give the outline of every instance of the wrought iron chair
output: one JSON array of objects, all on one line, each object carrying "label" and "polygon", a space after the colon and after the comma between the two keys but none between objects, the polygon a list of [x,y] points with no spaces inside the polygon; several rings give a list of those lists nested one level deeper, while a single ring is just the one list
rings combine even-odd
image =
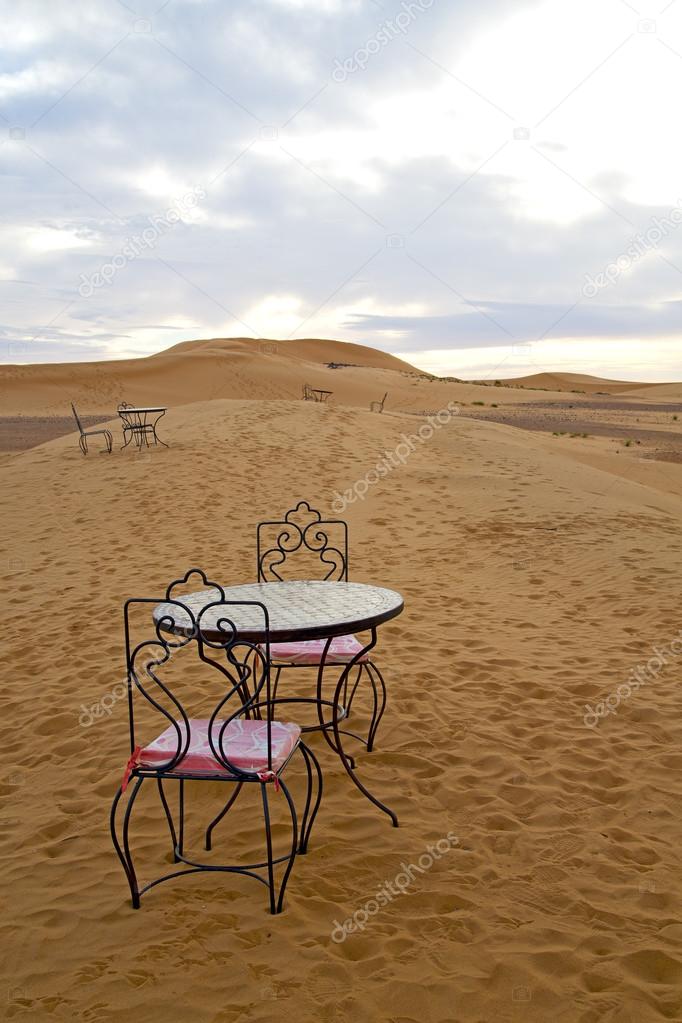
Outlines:
[{"label": "wrought iron chair", "polygon": [[[240,873],[257,879],[268,888],[270,913],[281,913],[285,890],[297,853],[305,853],[321,798],[322,778],[317,757],[301,742],[301,727],[291,722],[278,722],[262,715],[270,699],[269,625],[267,608],[261,603],[227,601],[220,585],[209,582],[201,570],[193,569],[169,585],[163,598],[133,598],[126,601],[124,611],[131,755],[112,805],[110,819],[112,841],[130,887],[133,908],[139,908],[142,895],[155,886],[173,878],[202,871]],[[208,826],[204,846],[210,850],[212,831],[234,804],[244,784],[260,785],[266,842],[266,857],[254,863],[229,865],[197,862],[184,853],[185,811],[185,781],[217,781],[234,787],[227,804]],[[187,866],[163,875],[140,888],[130,846],[130,825],[134,805],[145,780],[155,780],[170,832],[173,861]],[[190,718],[179,698],[160,676],[160,670],[183,648],[196,641],[200,660],[219,674],[221,695],[206,718]],[[268,793],[269,783],[284,795],[291,819],[291,845],[283,855],[274,855]],[[282,775],[297,751],[301,752],[307,771],[307,791],[300,833],[294,801]],[[163,730],[143,747],[137,744],[135,711],[141,697],[162,716]],[[175,591],[196,574],[215,597],[196,618]],[[131,639],[131,609],[141,605],[147,610],[156,604],[154,636],[134,644]],[[242,638],[232,616],[248,607],[262,625],[260,643],[252,643]],[[179,782],[179,816],[177,829],[163,785],[172,780]],[[133,787],[123,817],[122,835],[118,834],[117,809],[130,781]],[[275,865],[284,864],[278,892],[275,879]],[[211,614],[210,639],[203,633],[207,612]]]},{"label": "wrought iron chair", "polygon": [[[282,581],[292,577],[285,569],[304,554],[308,573],[310,564],[316,566],[321,578],[327,581],[349,581],[348,527],[344,520],[323,520],[319,511],[312,508],[308,502],[302,501],[286,513],[283,520],[260,522],[257,527],[258,582]],[[366,737],[344,730],[344,734],[349,735],[364,743],[368,752],[372,751],[378,728],[386,707],[386,686],[378,665],[367,655],[363,655],[357,663],[357,674],[352,685],[344,687],[343,698],[344,717],[349,718],[355,696],[364,675],[368,678],[372,691],[372,714]],[[277,691],[282,671],[288,669],[319,668],[327,640],[323,639],[290,643],[272,643],[270,647],[271,662],[275,673],[272,688],[274,702],[300,702],[295,698],[277,698]],[[362,645],[353,634],[332,638],[324,663],[325,667],[345,667],[362,649]],[[323,725],[305,726],[304,731],[316,730]]]},{"label": "wrought iron chair", "polygon": [[79,446],[83,454],[87,456],[88,450],[87,438],[97,436],[104,436],[108,453],[112,453],[113,440],[111,432],[106,429],[86,431],[84,429],[74,405],[71,403],[72,412],[79,431]]},{"label": "wrought iron chair", "polygon": [[388,395],[388,392],[386,392],[381,400],[382,401],[374,401],[370,402],[370,411],[375,412],[382,413],[386,399]]}]

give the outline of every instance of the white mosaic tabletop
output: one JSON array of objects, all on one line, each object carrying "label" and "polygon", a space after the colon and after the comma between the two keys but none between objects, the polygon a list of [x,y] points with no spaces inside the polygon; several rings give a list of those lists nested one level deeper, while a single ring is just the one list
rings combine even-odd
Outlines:
[{"label": "white mosaic tabletop", "polygon": [[[398,593],[389,589],[358,583],[311,581],[288,581],[224,587],[225,601],[258,601],[267,607],[270,620],[270,637],[273,642],[313,639],[340,635],[373,627],[399,615],[403,609],[403,597]],[[259,608],[244,606],[231,608],[223,606],[208,609],[202,617],[201,630],[208,640],[219,639],[222,635],[216,627],[216,620],[229,618],[245,640],[256,641],[263,639],[263,614]],[[165,616],[172,618],[173,624],[168,623],[168,630],[179,632],[192,627],[192,620],[183,608],[188,608],[196,620],[205,606],[221,598],[216,590],[208,589],[175,597],[182,605],[163,603],[156,606],[153,613],[155,623]]]}]

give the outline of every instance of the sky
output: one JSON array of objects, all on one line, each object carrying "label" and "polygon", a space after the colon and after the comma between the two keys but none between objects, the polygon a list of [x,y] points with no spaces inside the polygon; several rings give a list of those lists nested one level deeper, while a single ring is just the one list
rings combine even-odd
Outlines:
[{"label": "sky", "polygon": [[512,0],[255,0],[231,5],[218,0],[70,0],[0,0],[0,361],[7,363],[83,361],[150,355],[180,341],[206,337],[335,338],[388,350],[433,373],[486,380],[561,369],[634,380],[682,380],[682,195],[679,102],[682,95],[682,0]]}]

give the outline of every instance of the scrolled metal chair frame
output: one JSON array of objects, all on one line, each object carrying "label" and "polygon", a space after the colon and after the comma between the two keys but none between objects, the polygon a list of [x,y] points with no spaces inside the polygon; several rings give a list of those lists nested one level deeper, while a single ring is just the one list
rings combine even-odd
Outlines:
[{"label": "scrolled metal chair frame", "polygon": [[104,436],[107,452],[111,455],[113,446],[113,438],[111,433],[108,429],[94,430],[87,431],[83,429],[82,423],[73,403],[71,403],[71,409],[79,431],[79,446],[83,455],[88,455],[88,450],[87,437]]},{"label": "scrolled metal chair frame", "polygon": [[[323,577],[325,581],[349,581],[349,547],[347,522],[339,519],[322,519],[321,513],[306,501],[301,501],[280,520],[267,520],[258,524],[256,535],[258,582],[285,581],[279,570],[289,557],[302,550],[318,554],[321,564],[328,569]],[[338,752],[338,744],[332,741],[333,724],[322,716],[322,707],[332,705],[332,701],[322,699],[322,675],[317,664],[306,665],[277,661],[272,664],[275,674],[272,686],[273,703],[315,703],[318,710],[318,724],[304,727],[303,732],[322,730],[328,743]],[[354,681],[350,683],[349,670],[342,672],[343,685],[340,693],[342,700],[338,716],[340,720],[349,718],[354,698],[365,672],[372,688],[373,704],[371,719],[366,737],[348,730],[341,731],[364,744],[368,752],[372,752],[378,728],[385,711],[387,695],[385,681],[374,660],[358,661],[354,658],[350,665],[358,669]],[[295,668],[299,670],[312,669],[318,670],[317,694],[314,699],[277,697],[282,670]],[[342,667],[347,670],[348,662],[325,658],[331,643],[327,643],[323,655],[324,667]],[[277,534],[274,541],[264,542],[265,535],[272,537],[273,527]],[[337,530],[339,539],[330,539],[333,529]],[[301,521],[305,522],[306,516],[311,517],[305,526]]]},{"label": "scrolled metal chair frame", "polygon": [[[260,707],[269,705],[271,693],[269,649],[269,620],[266,606],[258,602],[228,601],[221,586],[208,580],[202,569],[190,569],[184,576],[168,585],[164,598],[131,598],[125,602],[124,609],[132,791],[125,809],[120,840],[117,827],[117,810],[123,794],[121,785],[115,795],[110,814],[111,839],[129,884],[133,908],[139,908],[142,895],[161,883],[184,875],[203,871],[245,874],[268,887],[270,912],[274,914],[282,911],[285,890],[297,854],[305,853],[322,795],[322,774],[315,754],[299,739],[284,764],[275,773],[272,769],[271,720],[267,717],[267,770],[264,778],[240,768],[229,760],[223,741],[228,724],[240,717],[261,717]],[[224,808],[210,823],[205,834],[205,849],[211,850],[212,831],[234,804],[244,784],[260,784],[266,843],[266,860],[244,864],[205,864],[184,855],[185,791],[184,782],[206,780],[232,784],[236,787]],[[174,651],[196,640],[200,660],[218,671],[225,681],[225,692],[212,711],[208,731],[209,745],[218,765],[230,773],[182,771],[182,761],[188,750],[191,737],[190,720],[182,704],[156,671],[169,661]],[[132,811],[143,782],[155,778],[171,838],[173,862],[185,864],[186,868],[162,875],[140,888],[133,862],[129,834]],[[136,751],[134,693],[138,692],[175,728],[177,743],[174,753],[165,764],[149,768],[132,762]],[[292,840],[289,852],[274,857],[267,787],[271,780],[282,790],[291,816]],[[168,612],[154,623],[155,638],[131,645],[130,609],[137,606],[155,606],[160,603],[178,609],[178,620]],[[300,830],[293,798],[281,775],[299,749],[306,767],[307,785],[305,804]],[[250,605],[262,609],[265,640],[257,645],[241,638],[228,609]],[[216,589],[217,599],[205,606],[197,617],[173,592],[196,574],[208,589]],[[221,639],[209,641],[202,633],[202,620],[208,611],[225,608],[225,615],[217,618]],[[166,780],[178,780],[179,788],[177,829],[164,788]],[[237,706],[217,728],[217,718],[232,698]],[[286,863],[278,891],[273,868],[280,863]],[[159,701],[162,693],[170,702],[182,724]],[[221,659],[211,656],[211,651],[220,651]],[[237,651],[245,651],[245,656],[237,656]],[[154,649],[157,656],[147,658]]]},{"label": "scrolled metal chair frame", "polygon": [[381,400],[382,401],[371,401],[369,406],[370,412],[382,413],[383,411],[386,399],[388,396],[388,392],[386,392]]}]

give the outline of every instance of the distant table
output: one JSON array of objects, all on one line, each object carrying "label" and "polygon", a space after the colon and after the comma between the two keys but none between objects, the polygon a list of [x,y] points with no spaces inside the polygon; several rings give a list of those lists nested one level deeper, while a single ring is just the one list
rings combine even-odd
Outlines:
[{"label": "distant table", "polygon": [[[127,407],[118,409],[118,413],[123,422],[124,444],[121,448],[125,448],[133,439],[139,448],[144,444],[149,447],[149,436],[152,436],[155,444],[159,443],[167,447],[169,446],[159,438],[156,431],[157,424],[167,411],[167,407]],[[155,416],[152,421],[151,416]]]},{"label": "distant table", "polygon": [[326,402],[333,392],[332,391],[314,388],[307,384],[305,384],[303,390],[303,396],[304,400],[312,400],[318,402]]},{"label": "distant table", "polygon": [[[323,677],[327,651],[326,647],[317,672],[316,702],[321,730],[328,744],[338,756],[354,784],[372,803],[389,815],[396,827],[398,822],[395,813],[373,796],[356,775],[353,758],[344,751],[339,725],[346,713],[340,701],[350,673],[364,655],[376,645],[376,627],[400,614],[405,606],[400,593],[388,589],[359,583],[311,581],[288,581],[222,587],[225,601],[255,601],[266,605],[269,618],[269,637],[271,642],[288,642],[331,638],[349,633],[370,631],[371,639],[342,670],[331,701],[323,699]],[[222,598],[214,588],[177,596],[176,603],[160,603],[154,608],[153,619],[162,630],[187,635],[195,629],[199,615],[206,606]],[[250,643],[263,643],[266,638],[262,614],[255,608],[236,606],[228,610],[223,606],[208,609],[201,619],[201,635],[209,642],[220,642],[226,636],[217,623],[229,617],[241,638]],[[332,721],[325,724],[322,712],[323,705],[332,707]]]}]

